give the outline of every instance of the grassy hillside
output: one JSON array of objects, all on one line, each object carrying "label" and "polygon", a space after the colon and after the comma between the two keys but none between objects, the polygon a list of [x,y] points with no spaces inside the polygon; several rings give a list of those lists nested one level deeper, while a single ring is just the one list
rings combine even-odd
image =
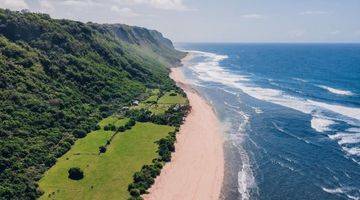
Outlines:
[{"label": "grassy hillside", "polygon": [[36,183],[45,171],[55,163],[57,159],[68,151],[77,139],[82,137],[95,128],[100,119],[109,116],[135,99],[141,99],[147,88],[155,88],[165,90],[177,89],[168,77],[168,69],[166,65],[178,63],[183,54],[173,49],[171,42],[162,37],[160,33],[141,28],[122,25],[103,25],[90,23],[86,24],[68,20],[55,20],[44,14],[22,13],[0,9],[0,162],[0,199],[35,199],[40,193]]},{"label": "grassy hillside", "polygon": [[[129,199],[138,200],[142,199],[139,195],[146,193],[147,189],[153,184],[154,180],[164,165],[171,160],[171,152],[175,151],[174,143],[176,140],[175,135],[183,118],[187,114],[188,104],[185,97],[180,94],[173,91],[162,93],[157,89],[148,89],[147,92],[149,97],[140,102],[139,106],[134,105],[125,109],[126,111],[105,118],[98,123],[97,130],[90,133],[85,137],[77,140],[70,150],[58,159],[55,165],[50,168],[39,181],[39,187],[44,193],[39,199]],[[79,180],[73,180],[68,177],[68,170],[74,167],[78,167],[83,171],[84,177]],[[155,103],[147,104],[150,99],[155,99]],[[158,102],[157,99],[162,99],[164,104]],[[105,147],[104,151],[99,150]]]},{"label": "grassy hillside", "polygon": [[[153,159],[157,157],[157,145],[155,142],[168,135],[169,132],[175,130],[172,127],[147,123],[137,123],[132,129],[120,134],[116,134],[113,140],[104,154],[98,155],[98,147],[107,142],[104,138],[108,134],[97,131],[91,133],[85,138],[78,140],[72,149],[62,157],[58,161],[55,166],[48,171],[39,183],[41,190],[42,188],[45,192],[40,199],[127,199],[131,197],[128,191],[128,186],[132,181],[133,174],[141,169],[144,164],[150,164]],[[67,177],[68,169],[73,166],[77,166],[84,170],[85,177],[79,181],[72,180]],[[93,151],[93,155],[88,154]]]}]

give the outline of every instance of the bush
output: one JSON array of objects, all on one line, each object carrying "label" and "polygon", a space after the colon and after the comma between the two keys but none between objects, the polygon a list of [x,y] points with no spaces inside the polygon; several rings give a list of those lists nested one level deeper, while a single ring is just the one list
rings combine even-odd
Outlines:
[{"label": "bush", "polygon": [[116,126],[112,124],[109,124],[109,129],[112,131],[116,131]]},{"label": "bush", "polygon": [[77,129],[73,131],[73,135],[77,138],[82,138],[86,136],[86,132],[83,130],[81,130]]},{"label": "bush", "polygon": [[125,123],[124,129],[131,129],[136,123],[136,121],[135,120],[131,118],[126,124]]},{"label": "bush", "polygon": [[123,126],[120,126],[118,129],[119,132],[123,132],[127,129]]},{"label": "bush", "polygon": [[133,126],[137,123],[136,122],[135,120],[131,118],[127,123],[129,126]]},{"label": "bush", "polygon": [[130,195],[134,197],[139,197],[140,195],[140,191],[137,189],[131,189],[130,191]]},{"label": "bush", "polygon": [[84,176],[84,174],[82,170],[78,167],[73,167],[68,170],[68,175],[69,173],[68,177],[73,180],[81,180]]},{"label": "bush", "polygon": [[107,149],[105,146],[100,146],[99,149],[100,154],[101,153],[105,153]]},{"label": "bush", "polygon": [[100,130],[101,128],[101,126],[100,125],[96,125],[94,129],[95,130]]},{"label": "bush", "polygon": [[45,163],[45,165],[48,167],[50,167],[55,164],[57,160],[56,159],[54,156],[50,155],[46,158]]},{"label": "bush", "polygon": [[169,97],[170,96],[177,96],[177,94],[175,93],[170,93]]}]

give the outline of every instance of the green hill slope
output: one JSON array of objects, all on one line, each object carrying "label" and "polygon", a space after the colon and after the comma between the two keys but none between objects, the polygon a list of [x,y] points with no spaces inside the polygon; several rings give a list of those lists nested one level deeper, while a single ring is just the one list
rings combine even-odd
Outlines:
[{"label": "green hill slope", "polygon": [[142,28],[123,25],[104,25],[66,20],[55,20],[44,14],[22,13],[0,9],[0,165],[0,199],[34,199],[40,195],[36,183],[47,169],[55,163],[57,158],[67,152],[78,137],[82,137],[93,129],[100,118],[108,116],[142,95],[147,88],[173,89],[177,86],[169,79],[167,66],[178,64],[184,54],[174,49],[171,41],[163,37],[159,32]]}]

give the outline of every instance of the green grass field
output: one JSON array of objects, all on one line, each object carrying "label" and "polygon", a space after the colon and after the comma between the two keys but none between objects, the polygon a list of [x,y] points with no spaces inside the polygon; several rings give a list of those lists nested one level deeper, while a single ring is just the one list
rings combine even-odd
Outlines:
[{"label": "green grass field", "polygon": [[122,126],[126,124],[126,121],[127,123],[129,119],[127,118],[122,118],[115,116],[110,116],[102,120],[98,123],[101,128],[103,128],[107,125],[112,124],[116,126],[117,127],[118,127]]},{"label": "green grass field", "polygon": [[[158,100],[158,104],[186,104],[187,100],[187,99],[180,95],[180,94],[172,92],[167,92]],[[174,96],[170,95],[172,94],[177,94]]]},{"label": "green grass field", "polygon": [[[132,182],[132,177],[134,173],[140,170],[143,165],[151,163],[152,159],[157,157],[156,151],[158,147],[154,142],[167,136],[169,132],[174,130],[174,127],[158,125],[150,123],[137,123],[132,129],[125,132],[116,134],[105,154],[99,154],[98,147],[105,144],[114,132],[100,130],[89,133],[85,138],[79,139],[69,151],[59,159],[55,165],[45,173],[43,178],[39,182],[39,186],[45,193],[39,199],[116,199],[125,200],[130,197],[126,187]],[[85,177],[81,180],[75,181],[68,178],[68,169],[71,167],[80,167],[84,172]],[[108,123],[116,123],[108,118],[100,123],[105,126]]]}]

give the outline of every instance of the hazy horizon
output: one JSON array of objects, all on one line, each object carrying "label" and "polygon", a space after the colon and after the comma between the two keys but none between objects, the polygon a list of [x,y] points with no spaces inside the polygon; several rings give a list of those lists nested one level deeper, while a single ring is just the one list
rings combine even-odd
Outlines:
[{"label": "hazy horizon", "polygon": [[0,7],[15,10],[27,9],[33,12],[49,13],[52,18],[64,18],[86,22],[90,21],[98,23],[120,23],[144,27],[157,30],[176,43],[282,43],[360,43],[360,20],[360,1],[354,0],[343,1],[335,0],[320,0],[297,2],[287,0],[283,1],[279,0],[270,1],[258,0],[253,1],[247,0],[228,0],[220,2],[213,0],[206,1],[202,0],[195,1],[183,0],[54,0],[0,0]]}]

